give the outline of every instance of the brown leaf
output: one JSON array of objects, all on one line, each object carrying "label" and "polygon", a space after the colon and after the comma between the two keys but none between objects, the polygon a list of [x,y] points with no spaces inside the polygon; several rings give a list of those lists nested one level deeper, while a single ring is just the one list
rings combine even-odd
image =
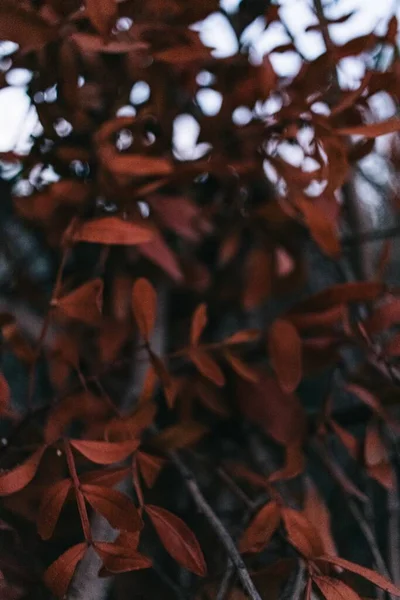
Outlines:
[{"label": "brown leaf", "polygon": [[296,203],[302,212],[307,225],[313,238],[323,252],[333,258],[338,258],[341,253],[336,223],[329,219],[325,212],[316,204],[308,200],[301,198],[296,198]]},{"label": "brown leaf", "polygon": [[87,542],[82,542],[70,548],[49,566],[44,575],[44,581],[48,588],[59,598],[64,598],[71,580],[75,571],[77,565],[84,555],[87,548]]},{"label": "brown leaf", "polygon": [[203,376],[210,380],[218,386],[221,387],[225,385],[225,379],[223,373],[218,365],[211,356],[208,355],[205,351],[198,347],[195,349],[191,348],[189,352],[189,356],[192,361]]},{"label": "brown leaf", "polygon": [[240,552],[245,553],[258,553],[265,549],[273,535],[278,528],[281,517],[281,508],[275,501],[271,501],[263,506],[261,509],[252,520],[243,535],[240,541],[239,548]]},{"label": "brown leaf", "polygon": [[251,383],[237,377],[235,389],[237,396],[240,410],[244,416],[261,428],[276,441],[285,445],[290,445],[303,438],[305,429],[305,417],[304,410],[298,398],[293,394],[288,394],[283,391],[274,377],[268,376],[260,369],[258,383]]},{"label": "brown leaf", "polygon": [[181,424],[174,425],[165,429],[159,434],[152,439],[152,443],[157,449],[170,451],[185,447],[190,446],[198,442],[209,430],[198,422],[187,422],[187,421]]},{"label": "brown leaf", "polygon": [[10,400],[10,395],[11,395],[9,386],[7,381],[3,374],[3,373],[0,372],[0,413],[5,411],[4,410],[8,407]]},{"label": "brown leaf", "polygon": [[386,414],[379,400],[373,393],[366,389],[356,384],[350,384],[346,386],[346,391],[351,393],[358,397],[362,402],[371,408],[373,412],[380,416],[384,419],[386,419]]},{"label": "brown leaf", "polygon": [[166,510],[160,507],[152,505],[146,505],[145,510],[158,534],[167,552],[182,566],[192,572],[202,577],[206,576],[207,569],[203,554],[199,544],[194,534],[180,518]]},{"label": "brown leaf", "polygon": [[224,356],[234,371],[244,379],[253,382],[258,382],[259,375],[257,371],[245,363],[237,356],[231,352],[227,350],[224,351]]},{"label": "brown leaf", "polygon": [[152,564],[150,559],[142,554],[136,551],[136,548],[120,544],[120,541],[127,541],[127,537],[123,538],[120,536],[115,543],[101,542],[95,542],[94,546],[97,553],[99,555],[103,562],[105,573],[101,569],[99,576],[105,575],[109,573],[114,573],[114,574],[149,568]]},{"label": "brown leaf", "polygon": [[356,574],[366,579],[378,587],[396,596],[400,596],[400,588],[396,586],[382,575],[365,567],[335,556],[324,555],[318,557],[317,562],[327,563],[339,567]]},{"label": "brown leaf", "polygon": [[386,286],[380,282],[347,282],[349,283],[337,284],[322,291],[300,302],[292,308],[289,314],[296,314],[329,309],[336,305],[361,302],[369,302],[375,300],[385,292]]},{"label": "brown leaf", "polygon": [[282,509],[282,516],[285,527],[290,543],[305,556],[309,557],[318,556],[323,550],[323,545],[317,529],[312,524],[303,513],[286,507]]},{"label": "brown leaf", "polygon": [[310,479],[307,479],[307,484],[304,507],[304,511],[305,515],[318,531],[319,535],[320,535],[323,548],[323,551],[333,556],[337,554],[336,544],[332,535],[331,522],[331,515],[317,488]]},{"label": "brown leaf", "polygon": [[271,362],[283,391],[290,393],[294,391],[300,383],[302,375],[301,344],[301,340],[295,327],[288,321],[281,319],[277,319],[272,325],[269,332],[269,338],[268,343]]},{"label": "brown leaf", "polygon": [[11,0],[2,0],[0,7],[0,38],[3,40],[9,40],[18,44],[25,50],[39,50],[49,42],[56,38],[57,32],[56,28],[52,27],[40,17],[37,11],[29,10],[25,7],[22,7]]},{"label": "brown leaf", "polygon": [[182,271],[177,257],[166,243],[162,235],[158,231],[154,231],[150,242],[140,244],[139,249],[140,254],[163,270],[167,274],[176,282],[181,282],[183,279]]},{"label": "brown leaf", "polygon": [[224,344],[229,345],[233,345],[251,342],[258,340],[260,336],[259,330],[255,329],[247,329],[239,331],[224,339]]},{"label": "brown leaf", "polygon": [[88,16],[93,25],[103,37],[107,37],[110,33],[118,15],[116,0],[85,0],[86,10]]},{"label": "brown leaf", "polygon": [[42,497],[42,500],[39,509],[39,513],[37,519],[37,529],[39,534],[43,540],[47,540],[51,538],[53,534],[56,525],[62,509],[72,485],[71,479],[63,479],[47,488]]},{"label": "brown leaf", "polygon": [[335,130],[338,135],[361,135],[368,138],[375,138],[379,136],[388,134],[400,131],[400,119],[392,118],[385,121],[379,123],[359,125],[340,128]]},{"label": "brown leaf", "polygon": [[132,440],[120,442],[88,441],[86,440],[75,440],[71,439],[70,442],[72,446],[88,459],[93,462],[99,464],[107,465],[124,460],[138,448],[140,442],[136,440]]},{"label": "brown leaf", "polygon": [[148,488],[152,488],[159,474],[167,460],[141,451],[137,453],[137,463],[139,467],[140,472]]},{"label": "brown leaf", "polygon": [[203,303],[198,306],[193,314],[191,323],[190,340],[191,345],[196,346],[198,343],[201,335],[208,322],[207,313],[207,305]]},{"label": "brown leaf", "polygon": [[64,397],[59,403],[54,406],[49,415],[44,430],[44,437],[47,443],[52,443],[61,437],[70,425],[75,421],[83,422],[89,418],[93,420],[104,418],[108,414],[109,409],[101,399],[87,391]]},{"label": "brown leaf", "polygon": [[73,233],[72,238],[72,242],[85,242],[112,245],[136,245],[148,242],[153,238],[153,231],[146,225],[123,220],[116,217],[105,217],[81,223]]},{"label": "brown leaf", "polygon": [[285,463],[283,467],[270,475],[268,479],[270,483],[277,481],[293,479],[304,472],[305,462],[304,455],[302,449],[298,444],[294,443],[287,446],[286,451]]},{"label": "brown leaf", "polygon": [[103,298],[103,289],[104,285],[102,280],[98,278],[84,284],[69,294],[52,302],[53,306],[69,318],[78,320],[90,325],[98,326],[101,321]]},{"label": "brown leaf", "polygon": [[312,579],[317,586],[320,590],[323,596],[328,600],[361,600],[360,596],[351,588],[342,581],[325,576],[320,576],[314,575]]},{"label": "brown leaf", "polygon": [[157,306],[157,300],[156,291],[148,280],[144,278],[140,278],[134,284],[132,294],[132,302],[133,312],[141,334],[146,341],[149,341],[155,325]]},{"label": "brown leaf", "polygon": [[13,469],[9,471],[0,473],[0,496],[7,496],[15,493],[26,487],[34,477],[38,469],[42,457],[46,448],[45,446],[41,446],[24,462]]},{"label": "brown leaf", "polygon": [[143,524],[141,518],[137,509],[129,497],[121,492],[110,488],[97,485],[84,484],[80,487],[85,498],[95,511],[102,515],[110,524],[113,528],[128,531],[135,532],[141,529]]}]

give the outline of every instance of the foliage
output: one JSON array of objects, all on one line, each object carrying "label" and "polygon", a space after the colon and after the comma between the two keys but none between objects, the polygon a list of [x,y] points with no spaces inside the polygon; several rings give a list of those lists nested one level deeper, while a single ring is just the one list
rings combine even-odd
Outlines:
[{"label": "foliage", "polygon": [[[400,557],[397,542],[375,533],[371,517],[377,499],[397,496],[400,290],[383,279],[390,255],[386,246],[374,279],[346,281],[342,272],[350,257],[344,231],[348,185],[361,160],[372,153],[378,136],[393,134],[392,165],[398,168],[398,117],[375,122],[371,99],[383,92],[398,103],[400,75],[396,43],[397,21],[393,16],[384,34],[370,33],[336,46],[328,28],[353,16],[330,20],[317,0],[314,30],[322,35],[327,49],[316,60],[303,60],[299,73],[288,79],[274,73],[272,53],[299,52],[294,41],[274,49],[255,65],[241,34],[259,16],[267,31],[282,20],[279,5],[243,0],[229,19],[238,39],[238,54],[218,59],[192,25],[221,9],[217,1],[149,0],[1,0],[0,39],[17,42],[7,69],[24,68],[33,74],[27,90],[41,124],[26,155],[11,151],[1,156],[4,165],[15,165],[12,213],[34,235],[49,265],[49,279],[40,281],[13,269],[14,297],[41,316],[39,336],[32,335],[12,304],[0,316],[4,364],[10,353],[24,367],[26,396],[18,399],[12,375],[0,373],[0,404],[3,440],[0,479],[2,548],[0,559],[2,598],[65,596],[79,573],[92,578],[86,560],[98,566],[98,577],[113,581],[113,597],[155,597],[255,599],[278,597],[286,583],[291,597],[359,598],[380,589],[392,596],[400,596],[389,571]],[[311,239],[323,259],[341,274],[328,288],[311,293],[307,254]],[[173,140],[180,116],[191,115],[200,128],[193,156],[179,155]],[[341,502],[364,542],[360,560],[336,530],[335,503]],[[366,73],[356,90],[341,87],[336,69],[341,60],[365,55]],[[203,80],[223,98],[219,111],[210,117],[196,99]],[[148,99],[133,106],[130,93],[137,82],[150,88]],[[388,48],[393,58],[384,70],[369,58]],[[283,146],[301,151],[302,163],[295,167]],[[234,111],[248,108],[248,123],[235,122]],[[317,398],[307,398],[307,383],[318,382]]]}]

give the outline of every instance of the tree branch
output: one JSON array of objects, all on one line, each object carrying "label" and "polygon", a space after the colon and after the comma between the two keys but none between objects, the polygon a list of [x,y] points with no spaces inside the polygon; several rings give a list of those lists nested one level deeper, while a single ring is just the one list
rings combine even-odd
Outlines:
[{"label": "tree branch", "polygon": [[169,457],[181,475],[184,480],[185,485],[196,505],[205,517],[217,536],[227,553],[229,558],[238,574],[240,580],[244,589],[249,595],[252,600],[262,600],[253,582],[242,558],[234,542],[226,529],[204,497],[193,474],[178,455],[176,452],[170,452]]}]

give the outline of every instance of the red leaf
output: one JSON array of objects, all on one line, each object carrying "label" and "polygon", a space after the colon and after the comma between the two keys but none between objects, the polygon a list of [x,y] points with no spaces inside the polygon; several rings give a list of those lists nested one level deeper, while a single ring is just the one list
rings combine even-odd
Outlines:
[{"label": "red leaf", "polygon": [[358,455],[358,450],[359,446],[358,441],[355,437],[346,430],[340,426],[334,421],[330,419],[329,424],[332,429],[339,438],[350,454],[355,460]]},{"label": "red leaf", "polygon": [[285,445],[294,444],[296,440],[302,439],[305,429],[305,417],[304,410],[298,398],[293,394],[288,394],[283,391],[274,377],[268,376],[260,369],[258,382],[253,384],[237,377],[235,389],[238,398],[239,408],[244,416],[261,428],[276,441]]},{"label": "red leaf", "polygon": [[233,345],[251,342],[258,340],[260,336],[259,330],[255,329],[247,329],[238,331],[224,340],[224,345]]},{"label": "red leaf", "polygon": [[75,571],[77,565],[86,552],[87,546],[86,542],[82,542],[71,547],[54,562],[50,566],[46,571],[44,575],[44,581],[48,588],[59,598],[64,598],[71,580]]},{"label": "red leaf", "polygon": [[116,217],[106,217],[84,222],[72,233],[72,242],[84,242],[113,245],[136,245],[148,242],[153,238],[153,231],[146,225],[123,220]]},{"label": "red leaf", "polygon": [[380,123],[368,124],[352,126],[340,128],[335,130],[336,134],[345,136],[350,135],[361,135],[368,138],[375,138],[379,136],[388,134],[400,131],[400,119],[392,118],[385,121],[381,121]]},{"label": "red leaf", "polygon": [[304,510],[305,515],[318,531],[321,539],[324,552],[334,555],[337,554],[336,546],[332,535],[331,524],[331,516],[329,511],[318,491],[315,485],[308,479],[305,499]]},{"label": "red leaf", "polygon": [[373,393],[360,386],[356,384],[351,384],[346,386],[346,391],[347,391],[355,395],[364,403],[371,408],[373,412],[374,412],[380,416],[384,419],[386,418],[385,412],[378,399]]},{"label": "red leaf", "polygon": [[224,356],[234,371],[244,379],[255,383],[259,380],[259,375],[257,371],[245,363],[238,357],[226,349],[224,352]]},{"label": "red leaf", "polygon": [[317,557],[316,561],[331,564],[337,566],[354,573],[366,579],[378,587],[388,592],[397,596],[400,596],[400,588],[396,586],[391,582],[381,575],[367,568],[341,558],[327,555]]},{"label": "red leaf", "polygon": [[81,488],[85,498],[95,511],[99,513],[106,518],[113,528],[118,529],[135,532],[142,528],[142,521],[137,509],[128,496],[117,490],[96,485],[84,484]]},{"label": "red leaf", "polygon": [[48,487],[43,495],[37,519],[37,529],[39,534],[43,540],[47,540],[51,538],[63,506],[65,502],[72,485],[72,484],[70,479],[65,479]]},{"label": "red leaf", "polygon": [[47,443],[51,443],[59,439],[71,424],[75,421],[84,421],[88,419],[94,420],[103,418],[108,414],[109,410],[102,399],[87,391],[70,396],[65,396],[51,411],[44,430],[44,437]]},{"label": "red leaf", "polygon": [[196,309],[193,315],[191,323],[190,339],[191,345],[196,346],[198,343],[201,335],[206,325],[208,320],[207,315],[207,308],[206,304],[202,303]]},{"label": "red leaf", "polygon": [[93,25],[103,37],[107,37],[111,31],[117,17],[117,5],[116,0],[85,0],[87,14]]},{"label": "red leaf", "polygon": [[137,452],[137,461],[139,468],[141,474],[147,486],[147,487],[151,488],[154,484],[159,474],[166,462],[165,459],[152,455],[142,452]]},{"label": "red leaf", "polygon": [[39,50],[50,41],[54,39],[57,35],[57,28],[51,26],[39,16],[38,11],[29,10],[25,7],[22,7],[11,0],[2,0],[0,7],[0,38],[3,40],[9,40],[19,44],[22,49],[29,50]]},{"label": "red leaf", "polygon": [[7,381],[3,374],[3,373],[0,372],[0,413],[4,411],[8,406],[10,401],[10,389]]},{"label": "red leaf", "polygon": [[162,269],[167,274],[176,282],[181,282],[183,278],[182,270],[176,255],[172,251],[158,231],[154,231],[150,242],[140,244],[139,249],[140,254]]},{"label": "red leaf", "polygon": [[90,471],[84,473],[80,475],[80,482],[83,484],[92,484],[105,486],[112,487],[118,483],[123,479],[129,475],[131,471],[129,467],[125,467],[121,468],[116,468],[106,469],[102,468],[98,470]]},{"label": "red leaf", "polygon": [[26,487],[34,477],[38,469],[42,457],[46,448],[45,446],[41,446],[24,462],[10,471],[1,473],[0,476],[0,497],[16,493]]},{"label": "red leaf", "polygon": [[328,600],[361,600],[360,596],[351,588],[341,581],[339,580],[324,576],[313,575],[313,581],[317,586],[320,590],[323,596]]},{"label": "red leaf", "polygon": [[303,214],[304,218],[312,236],[322,251],[332,258],[339,258],[341,251],[336,224],[330,219],[328,217],[321,207],[307,199],[297,198],[296,202]]},{"label": "red leaf", "polygon": [[198,575],[203,577],[207,574],[207,569],[202,551],[198,542],[194,534],[180,518],[164,509],[153,505],[146,505],[145,509],[153,524],[166,550],[180,565]]},{"label": "red leaf", "polygon": [[318,531],[306,517],[303,513],[289,508],[282,508],[282,516],[289,540],[301,553],[307,557],[315,556],[321,553],[323,549],[323,545],[319,535]]},{"label": "red leaf", "polygon": [[198,442],[208,431],[208,429],[196,421],[197,422],[191,422],[185,421],[184,423],[175,425],[165,429],[152,440],[152,444],[156,447],[162,450],[174,450],[192,445]]},{"label": "red leaf", "polygon": [[334,285],[298,303],[288,314],[297,314],[303,312],[310,312],[328,309],[336,305],[345,304],[352,302],[366,302],[375,300],[385,292],[386,286],[379,282],[352,282]]},{"label": "red leaf", "polygon": [[224,376],[220,368],[216,362],[203,350],[199,348],[194,349],[190,349],[189,354],[190,358],[196,366],[200,373],[220,387],[224,386],[225,382]]},{"label": "red leaf", "polygon": [[273,324],[269,333],[269,350],[271,358],[271,362],[283,391],[290,393],[296,389],[301,380],[302,373],[301,356],[301,340],[297,331],[291,323],[282,319],[277,319]]},{"label": "red leaf", "polygon": [[[121,573],[148,568],[152,565],[151,560],[134,549],[119,545],[118,539],[116,543],[96,542],[94,545],[96,551],[102,560],[105,571],[109,573]],[[100,576],[106,574],[102,569],[99,574]]]},{"label": "red leaf", "polygon": [[151,401],[147,401],[137,407],[135,411],[132,414],[125,417],[118,417],[109,421],[106,427],[105,434],[107,441],[121,441],[129,439],[139,438],[144,429],[150,426],[154,419],[157,409],[156,405]]},{"label": "red leaf", "polygon": [[70,440],[71,445],[89,460],[95,463],[107,465],[124,460],[138,448],[140,442],[136,440],[131,440],[120,442],[88,441],[81,440]]},{"label": "red leaf", "polygon": [[244,533],[239,545],[240,552],[245,553],[257,553],[262,551],[268,544],[279,525],[281,517],[281,510],[279,506],[276,502],[272,501],[263,506],[253,519]]},{"label": "red leaf", "polygon": [[133,287],[132,296],[132,305],[135,318],[141,334],[146,341],[150,341],[149,340],[154,328],[156,318],[157,304],[157,298],[155,289],[147,279],[141,278],[136,281]]},{"label": "red leaf", "polygon": [[61,310],[63,314],[70,318],[78,320],[91,325],[99,325],[101,318],[103,299],[103,281],[98,278],[86,283],[67,295],[54,301],[52,305]]},{"label": "red leaf", "polygon": [[144,155],[119,153],[115,152],[106,152],[102,158],[105,165],[114,175],[125,177],[148,177],[146,176],[158,177],[171,174],[173,171],[173,164],[169,159],[161,157]]},{"label": "red leaf", "polygon": [[286,447],[286,458],[284,466],[282,468],[270,475],[268,479],[270,483],[272,482],[291,479],[300,475],[304,470],[304,463],[305,465],[304,455],[300,446],[296,444],[292,444]]}]

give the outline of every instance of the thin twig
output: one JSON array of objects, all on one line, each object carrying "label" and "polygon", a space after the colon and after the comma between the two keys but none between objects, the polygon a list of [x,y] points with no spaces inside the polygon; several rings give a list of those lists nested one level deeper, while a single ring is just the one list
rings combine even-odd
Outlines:
[{"label": "thin twig", "polygon": [[198,508],[204,515],[225,549],[236,571],[244,589],[249,595],[252,600],[262,600],[253,582],[242,558],[234,542],[226,529],[204,497],[193,474],[178,455],[174,452],[170,452],[169,455],[171,460],[181,475],[189,492]]},{"label": "thin twig", "polygon": [[228,593],[235,571],[234,565],[230,559],[228,559],[228,563],[223,577],[220,584],[215,600],[224,600]]}]

